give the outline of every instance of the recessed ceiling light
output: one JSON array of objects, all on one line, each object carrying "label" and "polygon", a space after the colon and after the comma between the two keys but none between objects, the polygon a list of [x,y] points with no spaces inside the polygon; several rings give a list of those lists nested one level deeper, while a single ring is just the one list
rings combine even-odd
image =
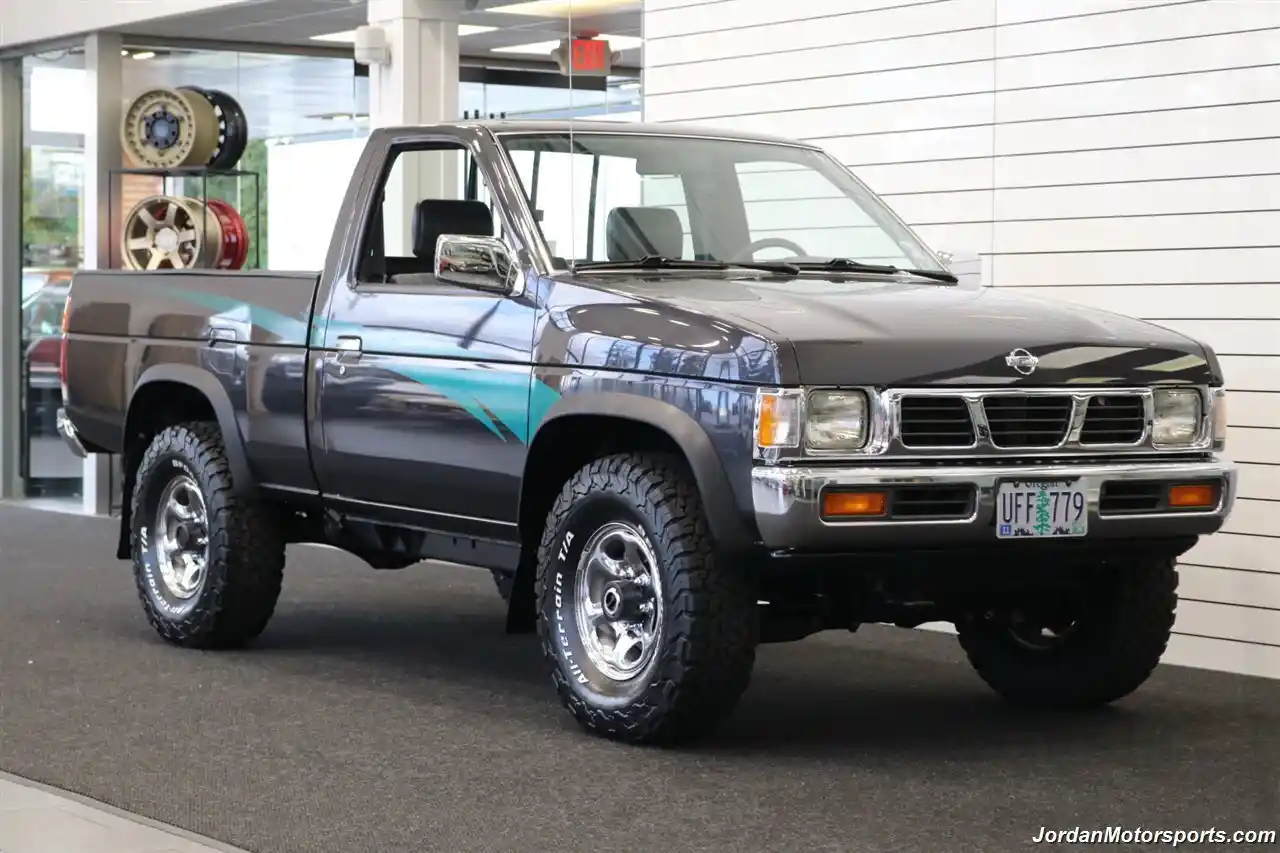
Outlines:
[{"label": "recessed ceiling light", "polygon": [[528,0],[528,1],[485,9],[485,13],[492,13],[559,18],[572,16],[577,17],[618,10],[631,6],[638,7],[642,5],[636,0]]},{"label": "recessed ceiling light", "polygon": [[156,53],[152,51],[142,51],[133,54],[132,58],[136,60],[147,60],[155,57]]},{"label": "recessed ceiling light", "polygon": [[[309,37],[311,40],[337,43],[354,44],[355,34],[354,30],[339,32]],[[458,33],[459,37],[479,34],[494,31],[497,27],[462,24],[458,25]]]},{"label": "recessed ceiling light", "polygon": [[[491,48],[489,52],[498,53],[539,54],[549,54],[559,46],[560,40],[555,40],[519,45]],[[640,47],[644,41],[640,38],[631,36],[603,35],[596,37],[600,40],[609,42],[611,50],[618,51]]]}]

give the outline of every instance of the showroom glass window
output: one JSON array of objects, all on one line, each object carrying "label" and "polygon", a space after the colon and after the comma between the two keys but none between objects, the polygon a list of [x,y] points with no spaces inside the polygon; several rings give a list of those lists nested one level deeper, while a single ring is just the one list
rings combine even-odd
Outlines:
[{"label": "showroom glass window", "polygon": [[62,401],[59,371],[61,317],[71,273],[82,266],[84,257],[85,129],[87,118],[88,87],[83,54],[65,51],[23,58],[25,117],[23,130],[22,197],[22,306],[20,315],[23,436],[20,452],[26,492],[29,497],[76,499],[82,494],[83,464],[64,444],[56,431],[56,412]]},{"label": "showroom glass window", "polygon": [[738,261],[792,258],[820,261],[836,257],[919,268],[941,269],[929,252],[874,194],[826,155],[805,147],[723,139],[654,135],[575,132],[571,134],[509,134],[501,136],[553,255],[567,262],[608,260],[605,227],[612,209],[633,206],[665,208],[679,222],[683,235],[681,258]]}]

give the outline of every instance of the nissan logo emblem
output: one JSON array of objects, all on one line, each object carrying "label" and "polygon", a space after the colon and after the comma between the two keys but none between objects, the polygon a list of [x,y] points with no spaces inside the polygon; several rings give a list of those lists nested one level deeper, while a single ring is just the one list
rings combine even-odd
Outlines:
[{"label": "nissan logo emblem", "polygon": [[1039,359],[1026,350],[1020,348],[1012,351],[1005,358],[1005,364],[1012,368],[1021,374],[1025,375],[1029,375],[1035,371],[1039,361]]}]

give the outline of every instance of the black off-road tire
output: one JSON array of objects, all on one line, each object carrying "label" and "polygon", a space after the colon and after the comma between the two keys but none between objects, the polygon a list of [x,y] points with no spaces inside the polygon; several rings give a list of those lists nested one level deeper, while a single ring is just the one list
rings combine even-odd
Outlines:
[{"label": "black off-road tire", "polygon": [[[621,453],[595,460],[576,473],[564,486],[550,511],[539,549],[535,588],[541,647],[561,703],[585,730],[601,737],[630,743],[675,744],[707,735],[731,714],[749,683],[759,639],[759,617],[755,585],[741,567],[723,564],[712,543],[698,490],[680,461],[660,456]],[[610,682],[581,651],[572,591],[585,542],[606,523],[627,522],[643,533],[653,553],[661,582],[665,624],[656,642],[652,666],[629,682]]]},{"label": "black off-road tire", "polygon": [[1166,649],[1175,619],[1178,578],[1173,559],[1124,562],[1101,573],[1088,588],[1085,607],[1088,614],[1075,631],[1053,648],[1031,650],[1019,644],[999,620],[969,619],[957,625],[960,643],[979,676],[1002,697],[1017,705],[1065,710],[1080,710],[1105,706],[1134,692],[1151,676]]},{"label": "black off-road tire", "polygon": [[[148,621],[164,640],[182,647],[211,649],[239,647],[261,634],[273,613],[280,593],[286,548],[271,508],[236,495],[221,434],[215,423],[193,422],[167,427],[154,438],[139,464],[132,500],[131,539],[135,583]],[[157,564],[151,528],[155,521],[158,501],[168,483],[184,474],[195,481],[203,499],[207,517],[208,551],[204,580],[196,594],[184,601],[168,594]]]}]

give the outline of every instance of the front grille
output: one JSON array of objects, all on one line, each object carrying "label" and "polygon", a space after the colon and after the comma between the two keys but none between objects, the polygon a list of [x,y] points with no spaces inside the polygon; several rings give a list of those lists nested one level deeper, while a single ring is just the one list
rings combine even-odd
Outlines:
[{"label": "front grille", "polygon": [[1131,395],[1095,395],[1088,400],[1080,441],[1082,445],[1137,444],[1145,433],[1146,414],[1143,398]]},{"label": "front grille", "polygon": [[899,408],[900,438],[903,445],[910,448],[943,448],[970,447],[974,442],[974,430],[966,401],[959,397],[925,396],[906,396],[901,399]]},{"label": "front grille", "polygon": [[1161,481],[1107,481],[1102,486],[1099,503],[1099,513],[1105,515],[1119,515],[1148,513],[1161,509],[1167,484]]},{"label": "front grille", "polygon": [[891,495],[890,517],[908,519],[952,519],[967,518],[973,513],[974,491],[972,485],[950,485],[946,486],[907,486],[895,488]]},{"label": "front grille", "polygon": [[1045,448],[1057,446],[1065,440],[1070,424],[1073,404],[1070,396],[1032,396],[996,394],[984,398],[982,403],[993,446],[1001,448]]}]

